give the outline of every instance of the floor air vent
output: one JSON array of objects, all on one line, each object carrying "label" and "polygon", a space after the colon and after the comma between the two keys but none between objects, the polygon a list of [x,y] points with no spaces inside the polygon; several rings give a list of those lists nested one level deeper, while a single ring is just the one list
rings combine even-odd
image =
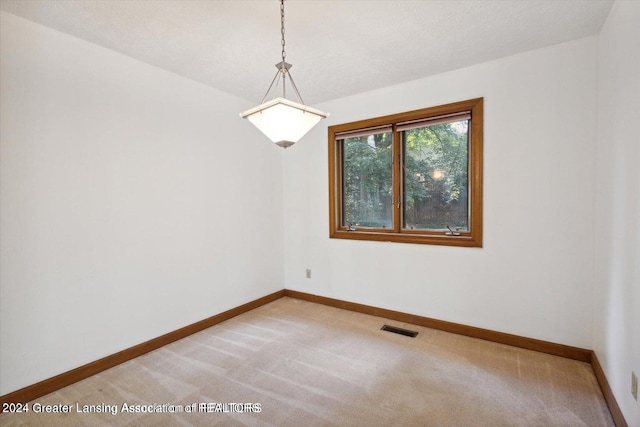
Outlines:
[{"label": "floor air vent", "polygon": [[413,331],[396,327],[388,325],[384,325],[381,329],[382,330],[387,331],[406,336],[412,337],[412,338],[417,336],[418,332]]}]

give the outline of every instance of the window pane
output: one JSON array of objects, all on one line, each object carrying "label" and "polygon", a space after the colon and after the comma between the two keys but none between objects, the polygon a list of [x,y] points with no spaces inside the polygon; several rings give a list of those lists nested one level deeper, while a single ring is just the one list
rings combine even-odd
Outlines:
[{"label": "window pane", "polygon": [[447,225],[454,231],[468,231],[469,208],[468,197],[468,138],[469,120],[459,120],[403,131],[404,150],[403,227],[407,229],[434,230],[447,230]]},{"label": "window pane", "polygon": [[392,132],[384,132],[368,135],[342,139],[343,165],[342,172],[343,193],[342,226],[382,228],[392,228]]}]

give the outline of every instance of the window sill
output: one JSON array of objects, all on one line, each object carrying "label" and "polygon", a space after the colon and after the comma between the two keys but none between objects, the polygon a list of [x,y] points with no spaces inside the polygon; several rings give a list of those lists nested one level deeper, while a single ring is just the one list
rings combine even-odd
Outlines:
[{"label": "window sill", "polygon": [[362,240],[405,243],[452,246],[469,247],[482,247],[482,240],[481,236],[474,236],[468,233],[460,235],[432,234],[398,233],[391,231],[373,231],[357,230],[353,231],[337,230],[330,233],[330,238],[356,240]]}]

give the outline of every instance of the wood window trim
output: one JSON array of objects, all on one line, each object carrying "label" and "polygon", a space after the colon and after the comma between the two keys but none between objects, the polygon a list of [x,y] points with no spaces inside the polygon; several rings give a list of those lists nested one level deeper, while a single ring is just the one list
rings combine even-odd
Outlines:
[{"label": "wood window trim", "polygon": [[[330,238],[425,244],[470,247],[482,247],[483,239],[483,97],[469,100],[342,124],[328,127],[329,214]],[[469,131],[469,198],[469,231],[456,236],[433,231],[401,229],[401,178],[402,167],[398,155],[401,145],[399,133],[396,129],[396,124],[433,117],[464,112],[471,111],[471,125]],[[340,145],[336,141],[336,134],[362,129],[373,128],[393,124],[393,172],[394,176],[393,185],[393,229],[359,229],[352,231],[341,225],[342,205],[341,162],[342,155]]]}]

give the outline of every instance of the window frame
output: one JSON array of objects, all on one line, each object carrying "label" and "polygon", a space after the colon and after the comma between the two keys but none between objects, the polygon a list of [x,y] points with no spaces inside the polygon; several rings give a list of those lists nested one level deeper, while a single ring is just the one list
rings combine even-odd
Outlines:
[{"label": "window frame", "polygon": [[[483,231],[483,97],[448,104],[336,125],[328,127],[329,175],[329,238],[425,244],[470,247],[482,247]],[[437,230],[402,229],[404,207],[402,202],[404,149],[401,132],[396,129],[399,124],[454,114],[458,114],[469,111],[471,116],[468,132],[468,193],[469,199],[468,231],[461,231],[459,235],[448,234]],[[336,135],[343,133],[377,128],[392,125],[392,228],[365,228],[349,230],[342,223],[344,201],[343,196],[342,170],[343,158],[341,139],[336,140]]]}]

